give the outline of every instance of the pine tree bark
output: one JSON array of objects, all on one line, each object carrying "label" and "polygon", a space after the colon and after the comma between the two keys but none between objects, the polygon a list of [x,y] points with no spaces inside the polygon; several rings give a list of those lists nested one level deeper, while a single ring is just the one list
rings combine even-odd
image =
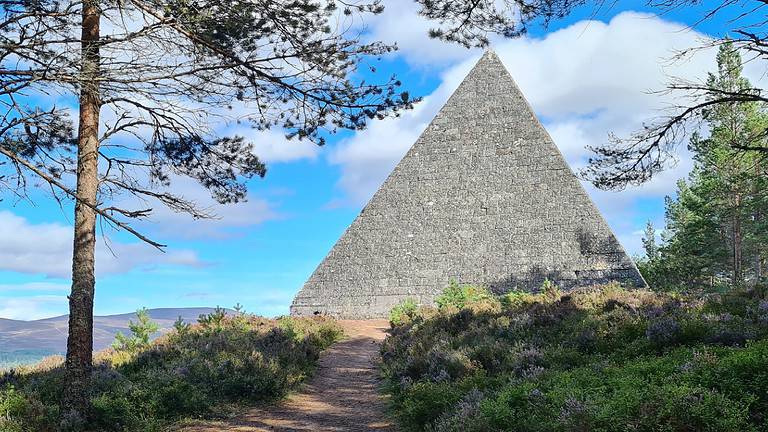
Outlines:
[{"label": "pine tree bark", "polygon": [[732,253],[733,265],[733,278],[732,283],[735,288],[741,285],[743,281],[742,258],[742,245],[741,208],[741,198],[738,192],[735,195],[733,210],[732,229],[733,240],[732,238],[733,249]]},{"label": "pine tree bark", "polygon": [[[755,261],[755,285],[760,285],[763,274],[763,248],[760,240],[756,240]],[[758,183],[757,179],[759,179],[762,173],[761,161],[758,159],[755,163],[753,185],[754,183],[753,192],[753,201],[760,202],[760,196],[761,192]],[[760,204],[754,205],[753,224],[760,228],[763,217]]]},{"label": "pine tree bark", "polygon": [[71,293],[69,297],[69,329],[67,347],[65,383],[62,412],[65,416],[83,419],[87,417],[90,406],[90,380],[92,365],[93,337],[93,306],[95,287],[95,238],[96,214],[91,206],[97,205],[98,176],[99,114],[101,105],[97,78],[99,73],[99,41],[100,11],[98,0],[84,0],[82,8],[82,50],[77,179],[77,201],[75,205],[74,234]]}]

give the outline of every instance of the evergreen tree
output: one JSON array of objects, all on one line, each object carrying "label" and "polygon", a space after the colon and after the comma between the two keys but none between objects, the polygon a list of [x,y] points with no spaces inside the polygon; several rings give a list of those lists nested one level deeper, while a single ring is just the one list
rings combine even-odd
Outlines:
[{"label": "evergreen tree", "polygon": [[[174,191],[171,182],[180,177],[189,177],[210,191],[212,198],[223,204],[245,200],[247,179],[265,175],[266,167],[253,152],[253,144],[238,136],[223,136],[211,125],[244,121],[257,129],[280,128],[290,138],[307,139],[323,145],[326,136],[340,129],[361,129],[369,119],[379,118],[412,104],[407,93],[395,91],[400,83],[392,77],[364,82],[359,69],[375,71],[368,61],[395,49],[379,42],[361,42],[358,34],[336,25],[340,6],[333,0],[265,0],[261,1],[173,0],[0,0],[0,109],[0,188],[18,197],[29,198],[28,189],[40,184],[60,203],[74,206],[74,237],[65,382],[67,389],[62,398],[62,416],[74,424],[88,416],[92,361],[95,252],[97,217],[106,225],[125,230],[153,246],[164,247],[131,227],[130,220],[149,216],[154,206],[163,205],[198,218],[212,215]],[[376,1],[344,6],[343,13],[379,13],[383,7]],[[51,102],[58,99],[72,102],[78,117],[76,128],[66,110]]]},{"label": "evergreen tree", "polygon": [[145,347],[149,346],[152,335],[159,330],[159,326],[156,322],[152,321],[146,308],[143,308],[136,311],[137,321],[130,320],[129,323],[130,336],[126,336],[122,332],[118,332],[112,345],[113,348],[118,351],[127,351],[132,352]]},{"label": "evergreen tree", "polygon": [[658,257],[658,246],[656,240],[656,231],[651,221],[648,221],[645,229],[644,236],[642,239],[643,246],[646,256],[646,258],[650,261],[656,260]]},{"label": "evergreen tree", "polygon": [[[689,147],[694,157],[695,165],[688,180],[679,182],[676,199],[667,199],[667,231],[670,235],[661,251],[669,271],[675,274],[671,279],[690,278],[689,283],[713,285],[727,280],[731,286],[740,286],[749,280],[756,284],[761,277],[766,243],[765,224],[762,215],[766,206],[767,179],[761,153],[735,150],[742,142],[754,142],[756,136],[763,134],[768,126],[768,118],[764,105],[754,102],[734,102],[726,104],[716,104],[705,112],[704,117],[710,134],[706,139],[698,133],[693,134]],[[742,75],[742,59],[731,43],[721,45],[717,58],[718,71],[709,75],[708,85],[723,92],[736,92],[750,88],[750,84]]]}]

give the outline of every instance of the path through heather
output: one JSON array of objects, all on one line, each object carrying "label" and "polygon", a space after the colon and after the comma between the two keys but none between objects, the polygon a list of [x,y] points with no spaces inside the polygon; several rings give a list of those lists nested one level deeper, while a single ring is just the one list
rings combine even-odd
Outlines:
[{"label": "path through heather", "polygon": [[184,432],[241,431],[330,431],[347,432],[370,431],[395,431],[394,427],[385,415],[385,402],[377,392],[379,382],[375,362],[379,353],[379,344],[384,338],[388,323],[384,320],[368,321],[340,321],[348,337],[324,352],[321,356],[319,367],[314,376],[298,391],[277,405],[251,409],[241,416],[225,421],[199,423],[183,428]]}]

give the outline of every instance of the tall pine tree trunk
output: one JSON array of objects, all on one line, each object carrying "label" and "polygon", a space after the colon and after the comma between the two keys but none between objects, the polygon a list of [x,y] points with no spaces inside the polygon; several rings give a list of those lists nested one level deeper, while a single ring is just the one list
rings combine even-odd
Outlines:
[{"label": "tall pine tree trunk", "polygon": [[[759,228],[761,225],[763,215],[762,214],[760,203],[761,203],[759,183],[758,181],[762,173],[761,160],[757,158],[754,169],[753,190],[753,201],[754,210],[753,219],[754,217],[753,225]],[[757,236],[755,248],[755,286],[761,282],[763,271],[763,257],[762,255],[763,249],[761,241],[761,236]]]},{"label": "tall pine tree trunk", "polygon": [[743,281],[742,256],[742,244],[741,209],[741,195],[736,191],[734,199],[732,226],[732,240],[733,278],[732,283],[735,288],[741,285]]},{"label": "tall pine tree trunk", "polygon": [[96,214],[91,206],[97,205],[99,126],[100,96],[97,78],[99,73],[99,37],[100,11],[98,0],[84,0],[82,8],[82,56],[78,151],[77,190],[78,200],[75,206],[74,237],[71,293],[69,297],[69,331],[67,344],[65,389],[62,408],[65,415],[86,418],[90,405],[89,398],[93,343],[93,305],[95,286],[95,236]]}]

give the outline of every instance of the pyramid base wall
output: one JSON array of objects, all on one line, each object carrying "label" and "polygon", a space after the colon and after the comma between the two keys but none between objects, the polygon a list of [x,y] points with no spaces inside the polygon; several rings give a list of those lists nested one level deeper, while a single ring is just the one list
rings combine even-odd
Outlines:
[{"label": "pyramid base wall", "polygon": [[[434,305],[434,301],[453,278],[445,278],[445,282],[427,287],[422,286],[396,289],[403,294],[379,295],[367,295],[352,296],[343,294],[362,290],[339,286],[333,293],[322,296],[304,296],[300,295],[295,298],[290,310],[291,316],[308,316],[323,315],[343,319],[372,319],[387,318],[392,308],[407,299],[412,299],[421,305],[429,306]],[[594,287],[614,283],[620,283],[627,288],[643,288],[647,286],[633,268],[624,270],[614,270],[607,274],[595,271],[585,277],[566,279],[547,278],[564,291]],[[544,279],[535,278],[526,281],[522,285],[520,279],[514,279],[514,283],[499,283],[459,281],[462,283],[469,283],[487,287],[493,292],[500,295],[515,290],[522,289],[529,292],[537,292]]]}]

